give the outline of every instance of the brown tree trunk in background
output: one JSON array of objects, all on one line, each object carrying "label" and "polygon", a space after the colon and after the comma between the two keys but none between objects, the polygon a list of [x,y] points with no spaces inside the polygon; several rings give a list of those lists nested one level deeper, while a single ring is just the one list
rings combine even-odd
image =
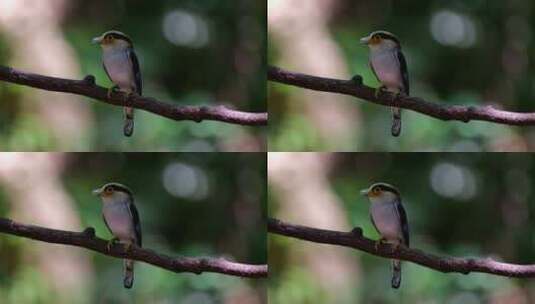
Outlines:
[{"label": "brown tree trunk in background", "polygon": [[[327,177],[336,154],[306,153],[268,153],[268,174],[270,186],[280,202],[277,217],[283,220],[298,224],[321,228],[345,231],[349,231],[350,227],[341,202],[331,190],[331,186]],[[314,277],[326,294],[335,295],[337,299],[349,298],[353,289],[357,287],[357,281],[360,271],[358,260],[351,256],[350,250],[346,250],[334,247],[300,242],[292,256],[298,265],[302,265],[304,260],[304,267],[313,273]]]},{"label": "brown tree trunk in background", "polygon": [[[65,190],[60,177],[66,154],[52,153],[1,153],[0,158],[0,186],[4,188],[9,199],[11,210],[9,217],[24,223],[34,224],[52,228],[77,231],[82,230],[79,216],[71,198]],[[79,303],[81,299],[89,299],[91,292],[91,283],[94,277],[92,264],[87,251],[67,246],[59,246],[26,240],[23,260],[27,260],[29,264],[35,264],[41,273],[41,277],[59,296],[61,300],[59,303]]]},{"label": "brown tree trunk in background", "polygon": [[[314,75],[336,78],[346,79],[350,78],[344,59],[328,28],[328,23],[338,2],[334,0],[268,0],[268,30],[270,34],[269,38],[280,53],[280,62],[274,64],[293,70]],[[343,147],[349,147],[346,143],[356,139],[356,133],[359,129],[360,113],[354,101],[349,98],[335,94],[313,92],[305,90],[298,90],[296,100],[304,100],[304,109],[294,107],[293,111],[305,111],[306,116],[310,118],[321,138],[330,147],[340,147],[340,143],[344,143]],[[355,43],[359,42],[355,38]]]},{"label": "brown tree trunk in background", "polygon": [[[36,73],[67,78],[80,78],[80,70],[76,55],[65,39],[61,30],[60,24],[67,9],[68,1],[64,0],[1,0],[0,5],[0,29],[8,40],[13,55],[12,65],[18,68]],[[53,140],[58,143],[60,150],[79,151],[88,150],[89,136],[93,120],[90,108],[86,102],[82,102],[80,97],[68,94],[47,92],[38,90],[25,90],[24,96],[25,104],[24,114],[37,112],[37,118],[42,128],[50,132]]]}]

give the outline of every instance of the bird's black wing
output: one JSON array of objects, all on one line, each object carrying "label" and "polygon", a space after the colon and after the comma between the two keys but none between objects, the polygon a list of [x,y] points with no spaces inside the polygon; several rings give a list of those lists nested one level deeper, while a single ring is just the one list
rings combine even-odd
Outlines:
[{"label": "bird's black wing", "polygon": [[409,86],[409,78],[407,64],[404,56],[400,48],[396,52],[398,60],[400,65],[400,69],[402,74],[402,78],[404,89],[404,93],[407,95],[411,94],[408,92],[410,91]]},{"label": "bird's black wing", "polygon": [[135,79],[136,88],[136,92],[140,97],[142,94],[142,81],[141,72],[139,64],[138,59],[133,48],[129,47],[127,51],[127,52],[129,59],[132,63],[133,70]]},{"label": "bird's black wing", "polygon": [[139,215],[137,209],[135,205],[132,200],[132,202],[128,204],[128,207],[132,217],[134,223],[134,227],[136,238],[137,245],[142,248],[142,237],[140,220]]},{"label": "bird's black wing", "polygon": [[106,74],[110,80],[111,81],[112,81],[111,77],[109,73],[106,68],[106,67],[104,63],[102,65],[104,70]]},{"label": "bird's black wing", "polygon": [[102,217],[105,224],[110,233],[113,235],[113,233],[108,224],[104,215],[103,213],[102,216]]},{"label": "bird's black wing", "polygon": [[409,230],[408,221],[407,217],[406,212],[401,202],[402,201],[396,201],[395,206],[396,204],[396,209],[398,213],[401,222],[401,226],[403,237],[404,245],[408,247],[410,243],[409,238]]},{"label": "bird's black wing", "polygon": [[369,66],[377,80],[380,82],[380,80],[374,68],[371,59],[369,62]]},{"label": "bird's black wing", "polygon": [[375,223],[373,217],[371,213],[370,214],[370,219],[374,227],[379,234],[380,234],[380,232]]}]

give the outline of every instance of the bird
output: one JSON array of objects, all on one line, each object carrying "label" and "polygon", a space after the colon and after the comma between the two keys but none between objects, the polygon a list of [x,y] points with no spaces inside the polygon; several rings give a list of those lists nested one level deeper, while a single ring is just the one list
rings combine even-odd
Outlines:
[{"label": "bird", "polygon": [[[401,49],[401,45],[399,39],[392,33],[385,31],[375,31],[360,40],[361,43],[367,45],[369,49],[369,64],[375,76],[382,85],[376,92],[376,98],[380,90],[385,90],[395,94],[409,96],[409,78],[407,64]],[[392,107],[392,121],[391,134],[396,137],[400,135],[401,131],[401,108]]]},{"label": "bird", "polygon": [[[140,218],[136,207],[134,203],[134,198],[131,190],[127,187],[119,183],[108,183],[94,190],[93,194],[100,197],[103,205],[102,210],[103,219],[106,226],[114,237],[109,241],[107,247],[109,251],[112,245],[118,241],[126,245],[128,252],[133,244],[142,247],[142,238]],[[123,284],[125,288],[132,288],[134,277],[134,260],[124,259],[124,277]]]},{"label": "bird", "polygon": [[[110,30],[97,37],[93,38],[92,43],[101,45],[102,53],[102,60],[104,69],[110,80],[114,83],[114,87],[110,88],[107,95],[109,100],[112,91],[117,90],[127,93],[129,98],[131,94],[142,95],[142,80],[140,66],[133,45],[132,40],[125,34],[119,31]],[[134,127],[134,109],[131,107],[124,107],[124,126],[123,131],[124,135],[128,137],[132,136]]]},{"label": "bird", "polygon": [[[409,229],[407,215],[403,206],[399,190],[393,186],[386,183],[374,183],[368,188],[361,191],[361,194],[367,197],[371,204],[370,209],[370,215],[372,223],[381,236],[376,246],[384,242],[392,244],[397,248],[401,245],[409,247]],[[392,277],[391,284],[392,288],[399,288],[401,283],[401,261],[393,259],[392,262]]]}]

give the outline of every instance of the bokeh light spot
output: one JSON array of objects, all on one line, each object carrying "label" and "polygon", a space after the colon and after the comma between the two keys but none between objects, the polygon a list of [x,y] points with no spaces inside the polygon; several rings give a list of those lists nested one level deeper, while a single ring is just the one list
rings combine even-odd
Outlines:
[{"label": "bokeh light spot", "polygon": [[163,33],[166,39],[173,44],[193,48],[201,48],[207,45],[210,39],[208,25],[202,17],[191,12],[183,10],[173,10],[165,15],[163,22]]},{"label": "bokeh light spot", "polygon": [[432,16],[430,25],[431,33],[434,39],[441,44],[463,48],[467,48],[473,46],[477,39],[476,28],[474,23],[470,17],[448,10],[440,10]]},{"label": "bokeh light spot", "polygon": [[182,163],[172,163],[165,168],[163,174],[163,181],[164,187],[168,193],[176,197],[185,198],[193,200],[203,200],[208,194],[209,190],[208,179],[204,171],[197,167]]},{"label": "bokeh light spot", "polygon": [[468,200],[474,197],[477,191],[476,179],[472,172],[468,169],[459,165],[450,163],[441,163],[435,166],[434,166],[431,172],[430,180],[432,189],[441,196],[463,200]]}]

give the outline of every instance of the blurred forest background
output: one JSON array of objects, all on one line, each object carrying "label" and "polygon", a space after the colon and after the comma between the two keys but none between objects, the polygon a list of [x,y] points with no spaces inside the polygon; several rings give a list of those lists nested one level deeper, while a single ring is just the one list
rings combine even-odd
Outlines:
[{"label": "blurred forest background", "polygon": [[[383,0],[373,1],[355,0],[268,0],[268,63],[293,71],[334,78],[349,79],[356,74],[362,75],[365,84],[375,87],[380,86],[368,66],[368,49],[359,43],[359,39],[375,30],[387,30],[397,35],[408,63],[411,94],[440,104],[489,105],[512,111],[535,112],[534,100],[535,92],[533,55],[533,39],[535,4],[531,1],[427,1],[413,0],[399,1]],[[404,111],[403,128],[400,139],[390,136],[390,112],[388,108],[341,95],[316,92],[270,82],[268,86],[268,100],[270,113],[269,142],[271,151],[518,151],[535,150],[535,129],[531,127],[513,127],[482,122],[444,122],[410,111]]]},{"label": "blurred forest background", "polygon": [[[141,220],[144,247],[172,256],[224,257],[231,260],[251,264],[266,264],[266,160],[264,154],[194,154],[190,153],[170,154],[102,154],[2,153],[0,157],[0,215],[24,223],[80,232],[87,227],[95,227],[97,236],[106,239],[112,239],[101,217],[101,201],[91,194],[91,190],[111,181],[123,183],[132,189]],[[178,274],[140,262],[136,263],[134,287],[129,291],[122,287],[122,260],[76,247],[50,244],[0,233],[0,297],[2,303],[199,303],[266,303],[266,279],[248,279],[212,273],[197,275],[189,273]]]},{"label": "blurred forest background", "polygon": [[[144,85],[144,95],[180,105],[223,105],[240,110],[257,112],[266,111],[265,81],[266,15],[266,3],[262,1],[234,0],[229,1],[165,0],[144,1],[138,0],[87,1],[73,0],[1,0],[0,5],[0,63],[30,72],[66,78],[82,79],[87,74],[96,75],[97,84],[108,87],[112,85],[102,68],[100,47],[91,44],[91,39],[110,29],[123,31],[132,38],[140,63]],[[264,135],[261,127],[246,127],[217,122],[176,122],[140,110],[136,111],[136,126],[133,138],[122,137],[122,109],[75,95],[48,92],[6,83],[0,82],[0,148],[4,151],[146,151],[149,146],[151,151],[252,151],[265,150]]]},{"label": "blurred forest background", "polygon": [[[535,157],[531,155],[509,154],[432,153],[424,154],[341,153],[335,154],[309,153],[269,153],[268,215],[297,224],[327,229],[348,231],[357,226],[362,227],[365,236],[374,239],[380,238],[369,219],[369,202],[358,192],[377,181],[390,183],[399,189],[408,215],[412,247],[434,254],[464,257],[490,257],[510,263],[533,264],[535,253],[535,194],[531,189],[535,175]],[[402,286],[398,291],[390,288],[391,273],[389,260],[347,248],[313,243],[271,234],[268,238],[268,257],[270,268],[269,294],[271,303],[461,303],[465,304],[488,303],[535,303],[535,282],[530,279],[513,279],[484,274],[445,274],[408,262],[403,263]]]}]

